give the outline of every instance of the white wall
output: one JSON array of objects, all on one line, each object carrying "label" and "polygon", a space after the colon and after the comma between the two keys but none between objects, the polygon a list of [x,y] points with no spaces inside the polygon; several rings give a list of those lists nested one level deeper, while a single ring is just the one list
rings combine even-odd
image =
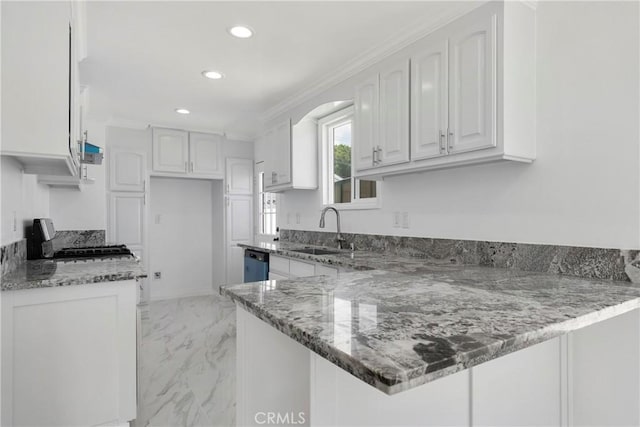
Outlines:
[{"label": "white wall", "polygon": [[[50,194],[50,214],[56,228],[62,230],[87,230],[91,229],[102,230],[106,229],[106,158],[101,165],[88,165],[88,176],[95,179],[95,183],[87,186],[81,191],[59,188],[52,188]],[[106,139],[106,130],[104,124],[88,120],[85,124],[88,134],[88,141],[105,149],[105,155],[109,155],[105,145]]]},{"label": "white wall", "polygon": [[[492,164],[394,177],[383,182],[383,208],[376,210],[342,212],[343,231],[359,233],[403,235],[443,238],[523,242],[618,248],[640,248],[640,206],[639,57],[639,4],[635,2],[538,2],[537,18],[537,159],[532,165],[512,164]],[[281,197],[279,221],[282,228],[317,230],[321,207],[321,191],[298,191],[286,193]],[[296,109],[291,115],[298,118],[315,105],[345,97],[353,85],[352,80],[339,85]],[[392,228],[394,211],[409,212],[409,229]],[[329,217],[325,231],[335,230],[334,216]],[[294,224],[296,212],[301,214],[301,224]],[[256,146],[256,161],[263,149]],[[286,224],[287,212],[293,223]]]},{"label": "white wall", "polygon": [[[152,177],[150,187],[150,212],[149,235],[151,294],[152,300],[190,295],[211,293],[213,289],[213,239],[223,239],[223,235],[213,236],[212,218],[214,206],[212,198],[213,188],[211,180],[183,179]],[[161,280],[153,279],[153,273],[159,271],[163,274]],[[216,209],[222,209],[222,200],[216,202]]]},{"label": "white wall", "polygon": [[[1,195],[1,234],[0,239],[2,246],[25,238],[25,227],[32,224],[33,218],[44,217],[49,217],[49,206],[50,194],[49,187],[38,183],[36,175],[22,174],[22,166],[15,158],[1,156]],[[14,216],[16,225],[14,229]]]}]

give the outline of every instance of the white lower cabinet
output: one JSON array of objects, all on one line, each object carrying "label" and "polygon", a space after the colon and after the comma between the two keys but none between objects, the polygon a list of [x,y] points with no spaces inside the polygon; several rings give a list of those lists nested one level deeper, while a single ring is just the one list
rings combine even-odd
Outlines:
[{"label": "white lower cabinet", "polygon": [[237,419],[240,425],[261,425],[263,411],[273,411],[289,417],[282,425],[339,426],[599,426],[640,426],[640,309],[635,310],[526,348],[393,395],[387,395],[326,360],[238,306],[237,313],[238,378],[237,387]]},{"label": "white lower cabinet", "polygon": [[1,424],[8,426],[75,426],[122,425],[136,418],[136,282],[132,280],[62,287],[8,291],[2,292],[2,401]]},{"label": "white lower cabinet", "polygon": [[339,272],[345,272],[350,270],[344,268],[340,268],[328,266],[320,263],[307,262],[281,256],[271,255],[269,261],[269,280],[288,279],[324,275],[334,277],[338,277]]}]

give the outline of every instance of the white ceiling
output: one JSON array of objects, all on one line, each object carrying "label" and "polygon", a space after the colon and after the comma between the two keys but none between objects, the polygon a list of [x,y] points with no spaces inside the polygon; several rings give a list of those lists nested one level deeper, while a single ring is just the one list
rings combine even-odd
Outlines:
[{"label": "white ceiling", "polygon": [[[89,89],[89,117],[114,123],[150,124],[187,129],[215,131],[250,139],[260,127],[259,117],[267,110],[375,48],[388,44],[397,34],[428,25],[447,13],[461,8],[461,2],[396,1],[376,2],[252,2],[244,1],[222,2],[130,2],[92,1],[87,4],[87,57],[81,66],[81,80]],[[255,29],[255,37],[243,40],[231,37],[225,29],[239,23]],[[225,79],[214,81],[201,77],[202,70],[218,70],[227,75]],[[192,113],[186,116],[175,113],[177,107],[190,109]]]}]

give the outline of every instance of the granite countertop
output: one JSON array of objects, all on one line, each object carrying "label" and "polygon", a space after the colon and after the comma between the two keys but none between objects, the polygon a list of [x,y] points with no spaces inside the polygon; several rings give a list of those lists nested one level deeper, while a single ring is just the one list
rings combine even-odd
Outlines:
[{"label": "granite countertop", "polygon": [[93,283],[130,280],[147,277],[143,267],[133,256],[119,259],[97,260],[65,261],[43,260],[33,260],[24,262],[16,270],[2,276],[0,290],[4,291],[75,285]]},{"label": "granite countertop", "polygon": [[287,256],[361,269],[335,278],[324,276],[252,283],[222,287],[221,291],[254,315],[353,375],[388,394],[400,392],[481,363],[640,307],[640,284],[474,266],[428,264],[426,260],[411,258],[405,266],[402,258],[362,252],[352,258],[348,252],[326,256],[306,255],[288,251],[305,245],[282,243],[248,246]]}]

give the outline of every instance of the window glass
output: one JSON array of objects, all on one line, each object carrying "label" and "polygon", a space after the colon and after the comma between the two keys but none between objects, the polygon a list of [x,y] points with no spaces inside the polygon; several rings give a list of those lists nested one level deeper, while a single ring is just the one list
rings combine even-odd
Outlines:
[{"label": "window glass", "polygon": [[259,217],[259,234],[276,235],[276,214],[277,210],[276,201],[276,193],[264,192],[264,172],[260,172],[258,175],[258,185],[259,193],[258,197],[259,205],[258,213]]},{"label": "window glass", "polygon": [[352,143],[353,111],[351,107],[332,114],[320,120],[320,123],[324,146],[325,183],[327,187],[325,193],[325,204],[336,204],[357,203],[362,199],[375,202],[378,195],[377,182],[354,178],[354,166],[352,160]]}]

